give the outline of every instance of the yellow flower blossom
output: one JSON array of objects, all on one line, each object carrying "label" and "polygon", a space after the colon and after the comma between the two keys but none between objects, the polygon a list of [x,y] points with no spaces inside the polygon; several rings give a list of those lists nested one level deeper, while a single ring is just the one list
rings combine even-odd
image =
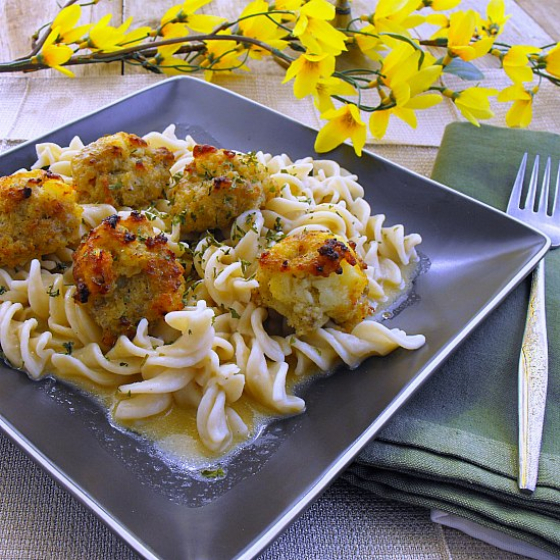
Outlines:
[{"label": "yellow flower blossom", "polygon": [[320,113],[325,113],[326,111],[335,109],[335,108],[332,98],[333,95],[346,96],[353,96],[357,93],[354,87],[349,83],[339,78],[331,76],[327,78],[320,78],[316,83],[314,95],[314,102]]},{"label": "yellow flower blossom", "polygon": [[240,69],[246,71],[250,70],[239,57],[242,54],[236,41],[230,40],[210,40],[204,42],[206,47],[206,51],[204,55],[204,59],[199,65],[205,69],[204,76],[207,81],[212,81],[215,71],[228,74],[235,69]]},{"label": "yellow flower blossom", "polygon": [[490,0],[490,1],[487,7],[487,19],[483,21],[477,13],[479,20],[476,26],[489,37],[496,37],[502,33],[504,25],[511,16],[505,14],[505,5],[504,0]]},{"label": "yellow flower blossom", "polygon": [[62,9],[55,18],[51,26],[52,29],[59,28],[57,41],[69,44],[80,42],[92,26],[92,24],[87,24],[76,27],[77,24],[81,16],[81,6],[78,4],[73,4]]},{"label": "yellow flower blossom", "polygon": [[459,92],[452,92],[444,91],[443,94],[452,98],[456,106],[467,120],[476,126],[480,126],[478,120],[490,119],[495,115],[490,108],[490,104],[489,97],[498,95],[498,90],[493,88],[471,87]]},{"label": "yellow flower blossom", "polygon": [[291,64],[287,70],[286,75],[282,83],[286,83],[295,77],[293,89],[294,95],[298,98],[302,98],[308,95],[316,93],[317,83],[322,78],[326,78],[332,75],[335,69],[335,56],[328,54],[310,54],[304,53],[293,62]]},{"label": "yellow flower blossom", "polygon": [[532,109],[533,99],[538,90],[538,86],[530,90],[525,89],[522,84],[518,83],[503,89],[499,94],[497,98],[498,102],[514,102],[506,114],[506,124],[510,127],[526,128],[530,123],[532,119]]},{"label": "yellow flower blossom", "polygon": [[362,150],[366,140],[367,133],[366,124],[362,121],[359,109],[355,104],[345,104],[341,108],[327,111],[320,116],[329,122],[319,131],[315,141],[315,150],[319,153],[327,152],[334,149],[346,140],[351,139],[356,155],[361,156]]},{"label": "yellow flower blossom", "polygon": [[42,47],[40,52],[37,56],[37,61],[59,71],[69,77],[74,77],[74,74],[68,69],[63,67],[62,64],[66,63],[71,57],[73,53],[72,48],[67,45],[61,44],[56,44],[55,41],[59,35],[61,29],[57,27],[52,30],[47,37]]},{"label": "yellow flower blossom", "polygon": [[295,11],[299,10],[302,6],[305,0],[276,0],[275,5],[275,9],[283,11]]},{"label": "yellow flower blossom", "polygon": [[[178,38],[187,36],[189,32],[185,24],[181,23],[169,23],[161,29],[162,38],[165,40]],[[175,44],[162,46],[157,48],[158,56],[165,58],[171,57],[182,47],[181,43],[177,43]]]},{"label": "yellow flower blossom", "polygon": [[426,23],[437,26],[439,28],[431,35],[430,39],[447,38],[449,33],[450,21],[448,17],[444,14],[430,14],[426,16]]},{"label": "yellow flower blossom", "polygon": [[420,53],[414,49],[408,44],[400,41],[395,48],[390,51],[382,61],[379,73],[378,84],[384,85],[390,87],[395,84],[404,81],[417,70]]},{"label": "yellow flower blossom", "polygon": [[423,7],[427,7],[437,11],[449,10],[454,8],[458,6],[461,2],[461,0],[421,0],[418,10]]},{"label": "yellow flower blossom", "polygon": [[547,54],[541,57],[545,64],[546,70],[552,75],[560,79],[560,42],[555,47],[550,50]]},{"label": "yellow flower blossom", "polygon": [[361,29],[360,32],[355,34],[354,38],[361,52],[373,60],[378,61],[381,59],[380,51],[385,49],[385,44],[378,35],[376,28],[371,24],[369,24]]},{"label": "yellow flower blossom", "polygon": [[113,52],[140,42],[150,34],[151,30],[149,27],[140,27],[128,33],[126,33],[132,22],[132,17],[128,18],[125,22],[118,27],[108,25],[112,17],[112,14],[107,14],[91,27],[85,47],[106,52]]},{"label": "yellow flower blossom", "polygon": [[[269,5],[265,0],[253,0],[253,2],[249,3],[243,11],[240,16],[239,28],[243,36],[256,39],[278,50],[284,50],[289,43],[282,38],[286,36],[286,30],[279,25],[281,18],[272,14],[268,15]],[[270,51],[251,44],[249,53],[252,58],[261,59],[263,55],[271,55]]]},{"label": "yellow flower blossom", "polygon": [[459,57],[463,60],[468,61],[478,58],[486,54],[492,46],[494,41],[494,37],[488,37],[472,42],[476,27],[476,14],[472,9],[465,12],[455,12],[450,15],[450,25],[448,33],[448,53],[450,57]]},{"label": "yellow flower blossom", "polygon": [[417,96],[411,99],[402,105],[396,104],[393,106],[389,105],[386,109],[381,109],[373,112],[369,121],[369,128],[373,136],[378,139],[385,137],[391,116],[395,116],[413,128],[417,128],[417,118],[414,110],[427,109],[440,103],[443,98],[437,94],[424,94],[426,95]]},{"label": "yellow flower blossom", "polygon": [[388,96],[381,87],[379,91],[381,98],[381,108],[373,112],[369,121],[369,128],[374,137],[381,138],[385,135],[391,115],[394,115],[414,128],[418,125],[415,111],[429,108],[441,102],[441,95],[434,93],[425,93],[440,76],[443,69],[441,65],[434,65],[435,59],[427,54],[419,70],[420,52],[407,43],[401,43],[392,50],[383,61],[380,72],[381,76],[378,80],[378,85],[390,88]]},{"label": "yellow flower blossom", "polygon": [[293,13],[286,13],[278,14],[283,22],[292,22],[297,20],[300,8],[304,5],[304,0],[276,0],[274,3],[274,9],[278,11],[289,12]]},{"label": "yellow flower blossom", "polygon": [[315,54],[325,53],[335,55],[347,50],[345,43],[346,35],[327,22],[335,18],[335,7],[326,0],[311,0],[301,8],[299,17],[293,30],[293,35],[298,38],[306,48],[308,52]]},{"label": "yellow flower blossom", "polygon": [[407,43],[400,42],[397,46],[390,51],[382,61],[380,71],[380,75],[377,81],[378,85],[387,87],[394,91],[399,87],[399,104],[406,103],[411,97],[419,94],[428,89],[441,74],[442,70],[441,65],[435,65],[435,58],[428,53],[424,53],[424,58],[420,67],[421,52]]},{"label": "yellow flower blossom", "polygon": [[374,13],[371,18],[371,21],[379,33],[395,33],[409,36],[408,29],[413,28],[423,23],[426,19],[421,14],[412,14],[419,6],[418,0],[379,0]]},{"label": "yellow flower blossom", "polygon": [[168,55],[163,56],[158,54],[158,56],[151,61],[154,65],[164,73],[168,75],[183,75],[186,73],[194,72],[197,68],[190,65],[184,60],[176,56]]},{"label": "yellow flower blossom", "polygon": [[169,8],[160,21],[160,28],[163,30],[167,24],[174,23],[184,23],[191,29],[197,32],[206,34],[211,32],[215,28],[226,20],[222,17],[204,14],[198,14],[194,13],[199,9],[213,0],[186,0],[183,4],[179,4]]},{"label": "yellow flower blossom", "polygon": [[[369,127],[371,132],[374,137],[379,139],[385,136],[391,116],[395,116],[406,123],[412,128],[417,128],[417,118],[415,112],[417,110],[427,109],[440,103],[442,99],[440,94],[432,93],[426,93],[419,95],[426,90],[423,88],[418,88],[418,94],[414,89],[411,96],[409,84],[401,84],[392,90],[391,96],[385,98],[381,109],[373,112],[369,121]],[[441,67],[439,67],[439,73],[435,77],[436,71],[429,79],[433,78],[434,82],[441,71]],[[387,108],[382,108],[384,104]]]},{"label": "yellow flower blossom", "polygon": [[515,45],[509,49],[502,61],[504,71],[513,82],[516,83],[529,82],[533,80],[533,71],[529,64],[529,60],[528,55],[540,53],[542,49],[527,45]]}]

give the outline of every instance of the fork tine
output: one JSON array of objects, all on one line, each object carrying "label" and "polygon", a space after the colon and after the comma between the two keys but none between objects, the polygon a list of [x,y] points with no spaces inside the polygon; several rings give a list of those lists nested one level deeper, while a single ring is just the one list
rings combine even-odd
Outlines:
[{"label": "fork tine", "polygon": [[525,175],[528,153],[525,153],[523,157],[515,180],[510,196],[507,209],[508,214],[517,209],[521,207],[521,199],[523,183],[524,177]]},{"label": "fork tine", "polygon": [[553,196],[554,199],[552,207],[552,216],[560,219],[560,161],[557,174],[555,186]]},{"label": "fork tine", "polygon": [[549,191],[550,187],[551,165],[551,158],[548,156],[542,181],[542,186],[540,194],[538,207],[537,211],[545,215],[548,214]]},{"label": "fork tine", "polygon": [[533,167],[530,178],[529,185],[525,201],[523,208],[528,209],[534,209],[536,196],[538,177],[539,166],[540,160],[539,155],[536,154]]}]

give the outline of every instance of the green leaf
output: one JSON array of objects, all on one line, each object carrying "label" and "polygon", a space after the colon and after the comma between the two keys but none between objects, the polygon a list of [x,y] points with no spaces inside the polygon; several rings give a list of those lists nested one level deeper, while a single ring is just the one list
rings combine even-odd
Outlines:
[{"label": "green leaf", "polygon": [[452,74],[457,76],[464,80],[475,81],[479,81],[484,78],[484,74],[472,63],[464,61],[459,58],[454,58],[451,63],[445,66],[443,70],[444,73]]}]

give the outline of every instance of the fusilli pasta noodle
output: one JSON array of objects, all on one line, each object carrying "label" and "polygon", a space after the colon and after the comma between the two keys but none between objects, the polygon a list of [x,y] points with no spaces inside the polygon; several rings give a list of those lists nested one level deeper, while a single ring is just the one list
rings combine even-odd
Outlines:
[{"label": "fusilli pasta noodle", "polygon": [[[80,379],[113,390],[112,418],[126,424],[158,415],[174,407],[192,408],[201,442],[212,453],[223,453],[252,434],[251,419],[237,406],[248,397],[275,415],[290,415],[304,411],[305,401],[293,392],[294,383],[311,374],[331,371],[341,362],[353,369],[369,356],[385,355],[397,348],[416,349],[425,344],[423,335],[410,335],[367,318],[347,332],[330,323],[309,334],[296,336],[274,312],[259,305],[253,296],[260,286],[254,275],[260,254],[286,236],[314,230],[330,232],[348,238],[365,264],[371,305],[382,305],[391,295],[407,289],[407,278],[417,259],[416,246],[422,241],[418,234],[406,234],[402,225],[385,226],[385,215],[373,215],[357,178],[332,161],[307,158],[293,162],[287,156],[258,153],[254,156],[266,167],[279,192],[259,209],[249,210],[236,217],[229,229],[216,236],[209,232],[194,239],[182,239],[179,224],[169,225],[166,200],[153,201],[153,206],[144,211],[157,233],[164,233],[175,256],[192,255],[196,280],[189,285],[183,310],[166,313],[165,324],[151,325],[143,318],[132,337],[121,335],[110,349],[102,345],[100,327],[74,299],[76,291],[69,269],[72,258],[72,248],[38,258],[21,267],[0,269],[0,343],[7,361],[36,379],[48,374],[68,380]],[[72,184],[72,158],[85,146],[76,136],[67,148],[51,143],[37,144],[37,160],[32,168],[48,168]],[[176,158],[170,175],[179,174],[193,158],[194,138],[179,139],[172,125],[162,132],[152,132],[143,137],[153,148],[166,147]],[[82,237],[111,215],[128,216],[133,209],[101,204],[83,204],[81,233]]]}]

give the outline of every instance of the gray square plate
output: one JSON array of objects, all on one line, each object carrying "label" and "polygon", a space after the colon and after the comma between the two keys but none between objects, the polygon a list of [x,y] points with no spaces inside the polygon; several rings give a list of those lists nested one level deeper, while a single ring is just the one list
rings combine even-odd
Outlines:
[{"label": "gray square plate", "polygon": [[[387,214],[387,224],[399,223],[423,236],[422,252],[428,256],[432,267],[416,281],[416,301],[388,323],[427,337],[427,345],[414,353],[400,350],[387,357],[367,360],[357,371],[338,370],[333,376],[316,381],[305,394],[307,409],[303,415],[273,424],[253,446],[236,455],[224,480],[201,483],[186,473],[170,467],[148,444],[109,425],[105,413],[81,393],[49,380],[34,382],[7,367],[0,368],[0,426],[52,476],[92,510],[139,553],[147,558],[189,558],[217,560],[254,557],[318,496],[409,397],[487,315],[530,271],[548,249],[548,240],[535,231],[493,209],[370,153],[356,158],[352,148],[345,145],[327,155],[358,176],[374,212]],[[183,76],[157,84],[0,156],[1,176],[32,164],[35,159],[34,143],[49,140],[65,146],[77,134],[87,143],[101,136],[123,130],[141,135],[176,122],[178,135],[191,134],[197,141],[242,151],[260,150],[287,154],[293,159],[315,154],[313,150],[315,132],[271,110],[215,86]]]}]

